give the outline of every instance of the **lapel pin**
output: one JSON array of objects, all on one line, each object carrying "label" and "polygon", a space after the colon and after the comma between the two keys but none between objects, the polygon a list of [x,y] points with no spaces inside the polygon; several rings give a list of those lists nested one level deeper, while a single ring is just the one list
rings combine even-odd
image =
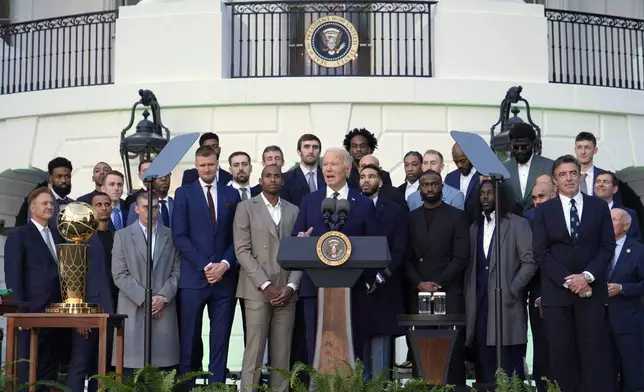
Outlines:
[{"label": "lapel pin", "polygon": [[629,253],[631,253],[631,249],[630,248],[626,250],[627,255]]}]

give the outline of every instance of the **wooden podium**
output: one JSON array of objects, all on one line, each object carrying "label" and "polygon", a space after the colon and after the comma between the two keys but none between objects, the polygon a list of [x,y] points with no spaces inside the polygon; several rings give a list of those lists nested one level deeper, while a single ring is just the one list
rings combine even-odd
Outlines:
[{"label": "wooden podium", "polygon": [[[105,375],[107,368],[106,360],[107,356],[107,335],[109,328],[116,328],[116,354],[115,358],[116,366],[116,373],[122,374],[123,370],[124,344],[124,321],[127,315],[93,314],[34,313],[7,313],[7,339],[5,375],[15,377],[17,374],[17,366],[11,365],[18,359],[18,329],[30,329],[29,370],[29,383],[37,382],[36,377],[38,350],[38,328],[93,328],[99,330],[98,371],[100,375]],[[28,388],[30,392],[36,392],[36,386]],[[99,381],[99,390],[103,383]]]},{"label": "wooden podium", "polygon": [[411,314],[399,316],[399,325],[409,328],[407,334],[411,342],[411,348],[419,376],[429,384],[436,385],[445,385],[447,381],[448,371],[455,341],[459,332],[457,328],[465,326],[465,315],[452,315]]},{"label": "wooden podium", "polygon": [[277,259],[281,267],[287,270],[304,270],[318,289],[318,308],[315,353],[313,366],[321,373],[335,373],[336,367],[355,366],[355,360],[351,320],[351,296],[350,289],[361,275],[364,269],[383,269],[387,267],[391,259],[386,237],[354,237],[349,239],[351,251],[350,257],[345,263],[335,266],[326,265],[318,255],[318,241],[320,237],[286,237],[281,239]]}]

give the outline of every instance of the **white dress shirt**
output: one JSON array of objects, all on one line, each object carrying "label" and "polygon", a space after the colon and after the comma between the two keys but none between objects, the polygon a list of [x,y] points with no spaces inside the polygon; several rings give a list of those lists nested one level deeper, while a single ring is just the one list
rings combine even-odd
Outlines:
[{"label": "white dress shirt", "polygon": [[618,260],[626,240],[626,235],[623,235],[620,239],[616,240],[616,246],[614,252],[614,256],[612,260],[611,261],[611,271],[614,271],[617,261]]},{"label": "white dress shirt", "polygon": [[483,248],[485,256],[488,257],[490,250],[491,241],[494,234],[495,224],[495,212],[490,213],[490,219],[489,223],[487,218],[484,213],[483,226]]},{"label": "white dress shirt", "polygon": [[581,172],[581,175],[586,175],[585,181],[586,185],[586,189],[588,193],[588,195],[594,195],[594,180],[595,182],[594,173],[594,166],[592,166],[585,172]]},{"label": "white dress shirt", "polygon": [[[575,199],[575,205],[577,210],[577,214],[581,224],[583,213],[583,194],[579,191],[573,198],[570,198],[560,193],[559,192],[559,197],[561,201],[566,225],[569,235],[571,232],[571,225],[570,221],[571,215],[570,211],[571,205],[571,200]],[[592,273],[584,270],[583,275],[586,276],[587,280],[592,283],[595,279]],[[564,283],[564,287],[568,288],[568,284]]]},{"label": "white dress shirt", "polygon": [[[343,187],[338,191],[339,196],[338,194],[337,200],[341,199],[348,200],[348,196],[349,190],[348,185],[346,182]],[[332,198],[335,191],[333,190],[328,186],[327,187],[327,192],[326,197],[328,198]]]},{"label": "white dress shirt", "polygon": [[372,200],[374,204],[375,207],[377,204],[378,196],[376,196],[376,197],[372,199]]},{"label": "white dress shirt", "polygon": [[[203,192],[204,196],[206,199],[206,203],[208,203],[207,194],[208,190],[207,186],[211,185],[210,192],[212,198],[214,206],[215,216],[216,220],[218,218],[217,205],[217,182],[215,181],[211,184],[206,183],[199,177],[199,182]],[[221,262],[226,264],[230,269],[230,263],[226,260],[221,260]],[[204,269],[208,268],[212,263],[209,263]]]},{"label": "white dress shirt", "polygon": [[306,167],[301,163],[300,162],[300,167],[307,183],[308,184],[309,177],[309,173],[312,173],[313,175],[312,177],[314,182],[316,186],[316,189],[319,190],[318,178],[317,173],[317,166],[314,166],[311,170]]},{"label": "white dress shirt", "polygon": [[[261,193],[261,196],[270,216],[272,220],[276,226],[280,224],[281,218],[282,206],[281,202],[281,198],[278,198],[278,203],[274,206],[267,200],[263,193]],[[265,281],[260,287],[262,291],[272,283],[269,281]],[[288,283],[287,286],[292,288],[295,292],[299,286],[293,283]]]},{"label": "white dress shirt", "polygon": [[[155,249],[156,245],[157,227],[158,223],[155,223],[154,228],[153,226],[152,245],[152,259],[154,260]],[[141,229],[146,240],[146,243],[148,240],[147,229],[146,225],[145,225],[139,220],[138,222]]]},{"label": "white dress shirt", "polygon": [[411,184],[407,181],[406,184],[405,196],[406,202],[410,195],[419,190],[419,181],[418,179],[415,183]]},{"label": "white dress shirt", "polygon": [[520,188],[522,197],[525,197],[528,179],[531,164],[534,154],[530,158],[527,163],[523,164],[519,164],[517,161],[517,167],[519,178]]},{"label": "white dress shirt", "polygon": [[246,191],[247,200],[251,198],[251,188],[248,183],[245,185],[239,184],[231,180],[227,185],[228,186],[232,187],[238,191],[241,200],[243,200],[242,197],[243,197],[242,193],[241,188],[244,188]]},{"label": "white dress shirt", "polygon": [[476,173],[477,172],[475,168],[471,168],[469,175],[465,175],[461,174],[460,177],[460,192],[465,196],[467,193],[470,184],[473,178]]},{"label": "white dress shirt", "polygon": [[[48,248],[53,253],[52,255],[56,261],[58,260],[55,245],[51,231],[48,226],[44,226],[39,223],[32,218],[31,221],[35,225]],[[51,249],[50,247],[51,244]]]}]

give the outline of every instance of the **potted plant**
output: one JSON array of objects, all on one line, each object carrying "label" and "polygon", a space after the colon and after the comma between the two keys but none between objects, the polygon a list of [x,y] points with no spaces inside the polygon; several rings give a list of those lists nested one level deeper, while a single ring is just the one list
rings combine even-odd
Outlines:
[{"label": "potted plant", "polygon": [[[136,371],[134,377],[124,376],[118,373],[112,372],[104,376],[98,375],[93,376],[92,379],[104,382],[101,392],[175,392],[187,390],[186,383],[193,380],[198,377],[207,376],[212,373],[206,372],[193,372],[177,377],[176,370],[164,371],[152,365],[149,365]],[[191,392],[236,392],[236,387],[233,385],[228,385],[220,383],[201,386],[196,386],[188,390]]]}]

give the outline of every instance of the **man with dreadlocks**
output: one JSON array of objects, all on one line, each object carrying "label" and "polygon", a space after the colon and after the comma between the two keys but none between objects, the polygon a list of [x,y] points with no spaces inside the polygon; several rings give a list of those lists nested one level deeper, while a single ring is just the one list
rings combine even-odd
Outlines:
[{"label": "man with dreadlocks", "polygon": [[[378,141],[373,133],[364,128],[355,128],[347,133],[344,139],[343,144],[344,148],[349,152],[353,159],[353,165],[347,182],[350,187],[359,189],[359,161],[366,155],[372,154],[378,148]],[[392,183],[390,175],[387,171],[382,170],[382,181],[383,187],[391,187]]]}]

